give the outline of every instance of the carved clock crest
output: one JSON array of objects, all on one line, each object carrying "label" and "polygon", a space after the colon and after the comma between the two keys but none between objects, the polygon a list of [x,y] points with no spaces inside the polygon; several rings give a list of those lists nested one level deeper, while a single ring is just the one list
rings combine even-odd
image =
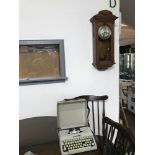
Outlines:
[{"label": "carved clock crest", "polygon": [[104,70],[110,67],[114,64],[115,64],[114,57],[114,26],[115,20],[119,17],[117,17],[107,10],[101,10],[97,15],[93,16],[90,20],[92,22],[93,32],[93,66],[99,70]]}]

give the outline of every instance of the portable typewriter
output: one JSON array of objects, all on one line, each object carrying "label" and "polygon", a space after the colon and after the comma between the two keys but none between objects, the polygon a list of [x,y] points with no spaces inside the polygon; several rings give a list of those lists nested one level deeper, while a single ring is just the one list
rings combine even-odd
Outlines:
[{"label": "portable typewriter", "polygon": [[67,155],[72,154],[89,151],[94,150],[98,149],[97,148],[96,142],[93,134],[88,124],[88,120],[87,116],[88,112],[87,107],[87,103],[85,99],[77,99],[79,100],[60,101],[57,105],[57,124],[58,130],[59,142],[60,148],[62,155]]}]

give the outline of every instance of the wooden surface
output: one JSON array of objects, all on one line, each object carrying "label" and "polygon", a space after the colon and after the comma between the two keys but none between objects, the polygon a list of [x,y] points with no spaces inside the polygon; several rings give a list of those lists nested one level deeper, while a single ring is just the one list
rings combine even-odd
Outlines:
[{"label": "wooden surface", "polygon": [[41,144],[45,144],[53,142],[58,141],[57,126],[57,118],[54,116],[46,116],[42,117],[37,117],[24,119],[19,121],[19,143],[20,147],[35,146]]},{"label": "wooden surface", "polygon": [[[59,145],[58,139],[56,121],[57,123],[57,118],[54,116],[46,116],[44,117],[38,117],[30,118],[22,120],[19,121],[19,155],[24,155],[25,152],[30,151],[38,155],[61,155]],[[100,155],[98,150],[94,151],[82,153],[77,154],[79,155]]]},{"label": "wooden surface", "polygon": [[[60,148],[59,149],[59,144],[58,142],[55,142],[51,143],[45,144],[33,146],[30,147],[20,148],[19,153],[19,155],[24,155],[25,152],[30,151],[38,155],[61,155]],[[81,153],[76,154],[78,155],[99,155],[99,153],[96,149],[96,151],[92,151]]]}]

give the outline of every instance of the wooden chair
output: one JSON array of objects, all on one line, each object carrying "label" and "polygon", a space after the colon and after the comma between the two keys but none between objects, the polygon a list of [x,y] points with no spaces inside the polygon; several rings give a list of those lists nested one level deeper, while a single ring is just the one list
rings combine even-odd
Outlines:
[{"label": "wooden chair", "polygon": [[104,143],[104,154],[109,155],[134,155],[135,151],[135,142],[134,137],[129,128],[125,127],[120,124],[116,122],[115,122],[109,118],[108,117],[104,117],[103,134]]}]

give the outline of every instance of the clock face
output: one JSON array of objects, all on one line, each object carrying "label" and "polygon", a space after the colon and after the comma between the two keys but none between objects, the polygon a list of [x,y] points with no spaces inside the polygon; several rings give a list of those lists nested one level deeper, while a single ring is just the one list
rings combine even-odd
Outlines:
[{"label": "clock face", "polygon": [[109,26],[105,25],[104,25],[100,27],[99,26],[98,33],[99,37],[102,39],[106,39],[110,38],[111,34],[111,30]]}]

